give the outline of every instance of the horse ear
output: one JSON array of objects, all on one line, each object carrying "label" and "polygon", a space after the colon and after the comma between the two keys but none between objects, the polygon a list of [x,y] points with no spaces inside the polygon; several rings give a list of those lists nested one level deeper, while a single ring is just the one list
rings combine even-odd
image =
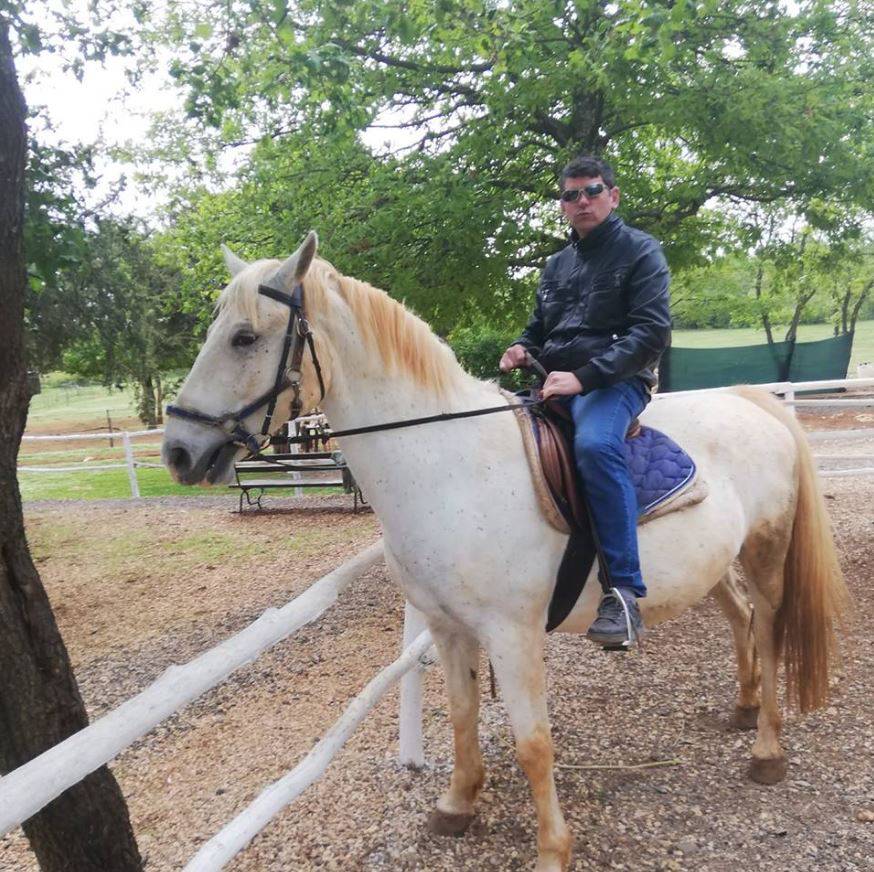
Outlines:
[{"label": "horse ear", "polygon": [[242,270],[246,268],[247,263],[237,256],[223,243],[221,249],[226,265],[232,277],[238,275]]},{"label": "horse ear", "polygon": [[310,231],[302,244],[280,267],[273,279],[274,286],[281,288],[288,288],[298,282],[302,281],[308,270],[316,253],[318,245],[318,238],[315,231]]}]

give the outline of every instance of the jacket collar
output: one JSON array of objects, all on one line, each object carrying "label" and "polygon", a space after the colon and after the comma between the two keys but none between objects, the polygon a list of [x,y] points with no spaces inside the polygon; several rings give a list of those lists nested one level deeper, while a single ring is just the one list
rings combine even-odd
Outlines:
[{"label": "jacket collar", "polygon": [[572,230],[570,238],[578,252],[588,252],[600,246],[615,235],[624,225],[623,221],[613,210],[604,221],[584,237],[580,237],[576,230]]}]

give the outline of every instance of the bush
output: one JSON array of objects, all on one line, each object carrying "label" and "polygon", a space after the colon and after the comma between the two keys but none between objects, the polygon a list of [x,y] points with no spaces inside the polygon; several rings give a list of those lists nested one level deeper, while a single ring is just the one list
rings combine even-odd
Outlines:
[{"label": "bush", "polygon": [[471,374],[482,379],[497,379],[502,386],[511,390],[515,390],[527,383],[529,379],[525,372],[517,371],[507,374],[500,373],[498,366],[501,357],[507,348],[518,335],[518,331],[507,327],[498,327],[483,323],[476,324],[455,328],[448,338],[451,346],[462,366]]}]

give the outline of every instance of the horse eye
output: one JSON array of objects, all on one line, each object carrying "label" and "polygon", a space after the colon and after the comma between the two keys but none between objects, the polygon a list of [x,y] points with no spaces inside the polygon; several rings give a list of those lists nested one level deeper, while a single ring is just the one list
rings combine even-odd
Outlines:
[{"label": "horse eye", "polygon": [[233,347],[244,347],[252,345],[257,339],[257,336],[253,333],[245,331],[238,333],[233,337],[232,342]]}]

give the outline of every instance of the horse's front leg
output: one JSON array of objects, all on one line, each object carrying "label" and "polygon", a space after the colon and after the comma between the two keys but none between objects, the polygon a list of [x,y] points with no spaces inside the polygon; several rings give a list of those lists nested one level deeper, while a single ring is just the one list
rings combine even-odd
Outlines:
[{"label": "horse's front leg", "polygon": [[478,736],[479,684],[477,675],[479,651],[479,644],[464,631],[432,626],[430,628],[438,650],[445,675],[454,739],[455,760],[449,787],[440,798],[429,819],[428,825],[432,832],[442,835],[460,835],[467,829],[473,817],[475,800],[483,784],[484,772]]},{"label": "horse's front leg", "polygon": [[513,627],[509,624],[501,628],[500,636],[488,643],[488,649],[505,702],[515,737],[518,759],[530,783],[538,819],[538,857],[535,872],[563,872],[569,868],[572,838],[559,806],[554,779],[554,753],[547,711],[543,649],[545,633],[542,629]]}]

